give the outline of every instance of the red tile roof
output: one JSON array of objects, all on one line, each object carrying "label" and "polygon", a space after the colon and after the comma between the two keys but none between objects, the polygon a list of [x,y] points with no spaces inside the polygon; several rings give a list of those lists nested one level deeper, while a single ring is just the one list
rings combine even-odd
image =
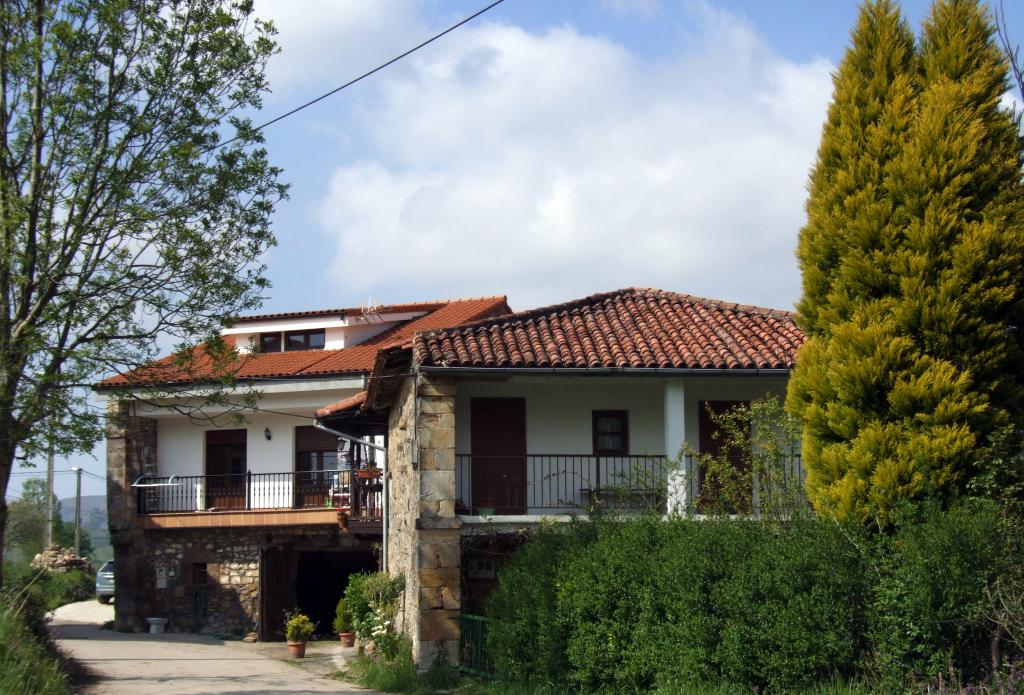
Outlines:
[{"label": "red tile roof", "polygon": [[[360,316],[367,312],[366,307],[349,307],[345,308],[320,309],[304,311],[257,314],[236,317],[235,324],[246,322],[285,318],[295,318],[325,316]],[[373,313],[389,314],[415,312],[432,311],[444,306],[452,300],[435,300],[437,301],[420,302],[377,306]]]},{"label": "red tile roof", "polygon": [[466,325],[416,335],[414,342],[414,360],[422,366],[505,368],[673,368],[696,369],[792,369],[795,363],[795,354],[806,337],[796,325],[791,312],[735,304],[659,290],[630,288],[596,295],[563,304],[487,319]]},{"label": "red tile roof", "polygon": [[367,397],[367,391],[360,391],[355,395],[324,407],[316,410],[316,418],[324,418],[336,413],[354,409],[364,404]]},{"label": "red tile roof", "polygon": [[[188,364],[182,366],[180,358],[166,357],[131,372],[110,377],[100,382],[99,387],[166,385],[207,381],[222,374],[241,379],[322,377],[333,375],[371,372],[379,350],[396,346],[409,345],[415,332],[453,326],[510,311],[504,296],[434,302],[430,313],[394,326],[360,344],[338,350],[314,350],[276,353],[234,354],[218,366],[202,347],[195,348]],[[408,304],[395,311],[412,311],[404,307],[427,306]]]}]

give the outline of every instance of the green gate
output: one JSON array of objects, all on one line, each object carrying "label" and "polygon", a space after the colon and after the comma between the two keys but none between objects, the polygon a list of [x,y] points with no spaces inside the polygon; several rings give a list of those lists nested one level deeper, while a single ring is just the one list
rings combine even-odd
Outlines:
[{"label": "green gate", "polygon": [[487,649],[487,629],[491,619],[482,616],[467,614],[463,614],[457,617],[460,627],[460,637],[459,656],[460,670],[472,675],[487,677],[493,675],[493,661]]}]

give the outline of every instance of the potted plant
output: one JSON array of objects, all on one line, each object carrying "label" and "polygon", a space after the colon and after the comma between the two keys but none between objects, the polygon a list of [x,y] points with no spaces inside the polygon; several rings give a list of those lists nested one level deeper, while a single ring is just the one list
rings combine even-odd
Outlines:
[{"label": "potted plant", "polygon": [[312,638],[315,628],[313,622],[304,614],[296,610],[293,613],[287,614],[286,633],[286,637],[288,649],[290,656],[294,658],[303,658],[305,653],[307,642]]},{"label": "potted plant", "polygon": [[353,647],[355,643],[355,633],[353,627],[353,621],[351,612],[344,597],[339,599],[336,608],[336,614],[333,623],[333,629],[339,636],[342,647]]},{"label": "potted plant", "polygon": [[360,479],[365,480],[377,478],[381,476],[382,472],[380,468],[377,468],[375,464],[371,463],[365,468],[355,470],[356,476]]}]

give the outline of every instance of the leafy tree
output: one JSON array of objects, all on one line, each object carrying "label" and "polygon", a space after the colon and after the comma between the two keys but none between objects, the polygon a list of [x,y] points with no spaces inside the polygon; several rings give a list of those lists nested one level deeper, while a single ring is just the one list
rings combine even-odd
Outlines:
[{"label": "leafy tree", "polygon": [[[0,5],[0,281],[0,491],[6,490],[16,457],[43,452],[51,439],[59,454],[88,448],[101,437],[101,414],[91,411],[85,387],[100,375],[144,365],[158,354],[158,336],[185,346],[216,333],[223,318],[255,306],[265,282],[260,257],[274,241],[268,222],[274,205],[287,192],[259,143],[262,139],[243,114],[260,106],[266,59],[275,51],[272,26],[253,18],[251,0],[11,0]],[[7,521],[6,504],[0,501],[0,534]]]},{"label": "leafy tree", "polygon": [[798,253],[804,275],[804,292],[798,308],[809,340],[799,356],[786,406],[804,425],[803,447],[809,497],[821,513],[888,524],[892,510],[903,501],[930,497],[945,499],[960,493],[974,472],[976,450],[1021,414],[1023,293],[1019,271],[1024,247],[1021,180],[1022,148],[1017,117],[999,106],[1007,84],[1007,61],[995,41],[988,11],[970,0],[936,2],[916,50],[894,5],[884,1],[865,4],[849,50],[835,78],[835,93],[811,182],[807,225],[801,232]]},{"label": "leafy tree", "polygon": [[[43,550],[43,531],[46,521],[46,484],[44,480],[32,479],[24,482],[21,497],[10,504],[8,510],[8,524],[4,540],[4,552],[16,551],[22,560],[29,560]],[[53,532],[54,544],[68,548],[74,548],[74,522],[64,522],[61,517],[61,503],[54,494],[53,499]],[[80,536],[80,552],[82,556],[89,556],[93,550],[89,536],[83,531]]]}]

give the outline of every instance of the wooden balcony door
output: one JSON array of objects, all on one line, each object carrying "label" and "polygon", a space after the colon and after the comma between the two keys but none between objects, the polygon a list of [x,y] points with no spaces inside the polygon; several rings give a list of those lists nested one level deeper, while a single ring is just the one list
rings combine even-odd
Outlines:
[{"label": "wooden balcony door", "polygon": [[[720,456],[723,452],[725,435],[715,417],[729,412],[739,406],[749,406],[749,401],[700,401],[699,406],[698,428],[700,452]],[[698,490],[697,505],[699,511],[707,511],[709,498],[720,494],[721,488],[719,483],[698,468]],[[725,452],[731,465],[739,470],[749,469],[750,462],[743,459],[742,453],[734,449]],[[744,497],[732,511],[737,513],[749,511],[751,501],[749,497]],[[752,495],[752,489],[748,492]]]},{"label": "wooden balcony door", "polygon": [[496,514],[524,514],[526,510],[526,441],[525,400],[521,398],[472,398],[471,403],[471,452],[472,500],[473,511],[479,513],[480,508],[492,508]]},{"label": "wooden balcony door", "polygon": [[233,430],[211,430],[206,432],[206,477],[205,505],[207,509],[244,509],[246,505],[246,429],[235,429]]}]

